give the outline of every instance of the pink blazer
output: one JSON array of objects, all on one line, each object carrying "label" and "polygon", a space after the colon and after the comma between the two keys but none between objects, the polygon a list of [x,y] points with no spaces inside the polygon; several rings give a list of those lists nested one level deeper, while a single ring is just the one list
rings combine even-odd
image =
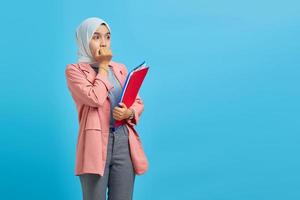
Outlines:
[{"label": "pink blazer", "polygon": [[[75,175],[77,176],[84,173],[93,173],[103,176],[105,167],[109,134],[110,110],[110,102],[108,96],[108,91],[112,89],[113,85],[109,82],[108,77],[95,72],[93,68],[88,63],[77,63],[75,64],[67,64],[65,71],[67,82],[67,86],[76,105],[78,113],[79,128],[76,149]],[[134,127],[138,122],[144,108],[144,104],[138,93],[135,103],[130,107],[135,110],[135,118],[126,121],[126,126],[129,131],[129,142],[131,158],[133,163],[135,173],[138,175],[142,174],[148,170],[148,161],[143,148],[142,143],[138,134]],[[123,64],[112,61],[108,64],[112,69],[117,79],[123,87],[128,72],[124,64]]]}]

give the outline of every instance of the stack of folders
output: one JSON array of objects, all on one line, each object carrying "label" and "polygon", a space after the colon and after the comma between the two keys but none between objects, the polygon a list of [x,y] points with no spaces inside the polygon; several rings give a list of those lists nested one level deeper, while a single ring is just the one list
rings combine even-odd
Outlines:
[{"label": "stack of folders", "polygon": [[[123,87],[121,95],[119,101],[119,103],[123,102],[126,106],[128,108],[133,104],[137,96],[139,90],[142,84],[147,73],[149,68],[144,61],[143,63],[136,67],[128,73],[126,80]],[[116,120],[115,123],[115,127],[117,127],[125,123],[125,120],[119,121],[120,120]]]}]

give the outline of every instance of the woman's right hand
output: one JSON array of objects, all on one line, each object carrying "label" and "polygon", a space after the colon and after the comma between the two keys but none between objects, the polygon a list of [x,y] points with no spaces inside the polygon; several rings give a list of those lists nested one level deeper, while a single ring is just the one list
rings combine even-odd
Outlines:
[{"label": "woman's right hand", "polygon": [[105,47],[101,47],[97,50],[96,55],[96,57],[95,58],[98,63],[99,61],[99,67],[105,67],[103,68],[107,67],[112,58],[112,52],[110,48]]}]

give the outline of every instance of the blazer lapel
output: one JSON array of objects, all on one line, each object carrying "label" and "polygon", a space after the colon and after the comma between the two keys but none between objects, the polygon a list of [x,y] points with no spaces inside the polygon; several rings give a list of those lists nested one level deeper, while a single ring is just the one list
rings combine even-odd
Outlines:
[{"label": "blazer lapel", "polygon": [[93,83],[96,75],[96,73],[92,67],[87,63],[79,63],[79,65],[78,63],[79,67],[83,72],[86,76],[86,77],[89,81],[89,82]]}]

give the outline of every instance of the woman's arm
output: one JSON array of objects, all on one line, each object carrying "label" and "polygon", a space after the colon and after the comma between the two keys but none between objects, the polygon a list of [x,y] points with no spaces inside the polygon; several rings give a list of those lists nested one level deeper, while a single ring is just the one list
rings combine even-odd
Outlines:
[{"label": "woman's arm", "polygon": [[82,71],[72,64],[68,64],[66,68],[65,73],[69,90],[71,91],[72,96],[73,96],[79,99],[83,104],[94,107],[98,107],[102,106],[108,95],[108,91],[113,88],[113,86],[108,80],[107,74],[99,72],[96,76],[93,84],[88,81]]}]

